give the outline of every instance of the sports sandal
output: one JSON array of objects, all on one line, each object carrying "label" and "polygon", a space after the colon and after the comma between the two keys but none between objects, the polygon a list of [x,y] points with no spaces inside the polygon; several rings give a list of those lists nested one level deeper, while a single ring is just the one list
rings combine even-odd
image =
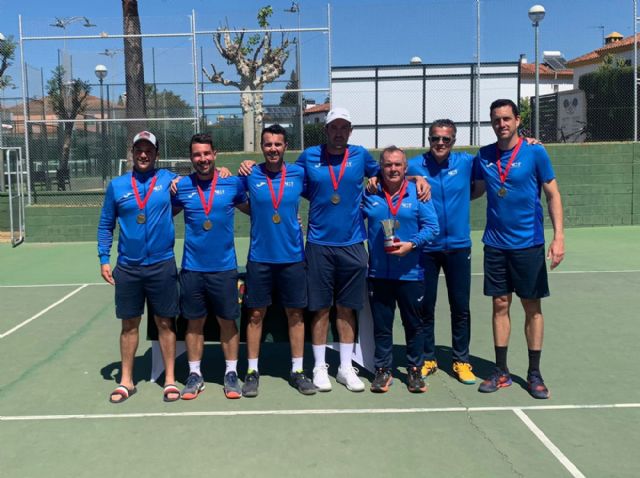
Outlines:
[{"label": "sports sandal", "polygon": [[[137,392],[137,388],[133,386],[132,390],[123,385],[119,385],[110,395],[109,399],[110,403],[122,403]],[[118,395],[120,395],[120,398],[113,398]]]},{"label": "sports sandal", "polygon": [[[163,395],[163,401],[166,402],[172,402],[176,401],[180,399],[180,391],[175,384],[168,384],[164,386]],[[175,398],[171,398],[169,395],[171,394],[175,394],[176,396]]]}]

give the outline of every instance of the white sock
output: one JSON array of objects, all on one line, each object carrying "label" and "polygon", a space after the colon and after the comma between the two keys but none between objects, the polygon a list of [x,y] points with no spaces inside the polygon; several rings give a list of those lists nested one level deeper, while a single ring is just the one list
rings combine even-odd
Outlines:
[{"label": "white sock", "polygon": [[253,359],[249,358],[248,361],[248,367],[249,371],[258,371],[258,358]]},{"label": "white sock", "polygon": [[349,370],[352,366],[352,356],[354,348],[354,343],[339,343],[340,362],[340,366],[344,371]]},{"label": "white sock", "polygon": [[291,371],[294,372],[298,372],[303,370],[303,357],[293,357],[291,361],[292,361],[292,367]]},{"label": "white sock", "polygon": [[326,344],[320,345],[312,345],[313,353],[315,362],[314,367],[321,367],[326,364],[325,360]]},{"label": "white sock", "polygon": [[226,366],[225,371],[225,375],[230,372],[237,372],[237,360],[225,360],[225,364]]},{"label": "white sock", "polygon": [[195,373],[201,376],[202,376],[201,369],[200,370],[201,363],[202,362],[200,360],[196,361],[188,361],[190,373]]}]

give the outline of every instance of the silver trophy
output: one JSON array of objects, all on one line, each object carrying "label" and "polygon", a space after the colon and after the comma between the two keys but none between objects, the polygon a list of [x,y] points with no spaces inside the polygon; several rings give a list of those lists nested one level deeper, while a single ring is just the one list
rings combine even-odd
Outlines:
[{"label": "silver trophy", "polygon": [[395,244],[401,241],[395,236],[396,221],[392,219],[386,219],[380,221],[382,225],[384,234],[384,240],[383,244],[385,252],[390,252],[396,250],[398,246]]}]

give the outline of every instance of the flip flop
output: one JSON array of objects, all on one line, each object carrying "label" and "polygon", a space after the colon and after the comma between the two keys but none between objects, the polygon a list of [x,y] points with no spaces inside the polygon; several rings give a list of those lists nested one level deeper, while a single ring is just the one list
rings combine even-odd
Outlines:
[{"label": "flip flop", "polygon": [[[180,399],[180,391],[175,384],[168,384],[164,386],[163,395],[163,401],[166,402],[172,402],[176,401]],[[169,395],[171,394],[175,394],[178,396],[175,398],[170,398]]]},{"label": "flip flop", "polygon": [[[122,403],[137,392],[137,388],[133,386],[132,390],[123,385],[119,385],[110,395],[109,399],[110,403]],[[114,399],[115,395],[120,395],[120,399]]]}]

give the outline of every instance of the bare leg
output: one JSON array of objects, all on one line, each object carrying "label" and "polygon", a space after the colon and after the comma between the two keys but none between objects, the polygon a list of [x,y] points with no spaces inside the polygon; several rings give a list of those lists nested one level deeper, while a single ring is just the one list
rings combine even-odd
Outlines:
[{"label": "bare leg", "polygon": [[312,345],[323,345],[327,343],[327,336],[329,325],[329,316],[330,310],[331,309],[327,308],[316,311],[312,321]]},{"label": "bare leg", "polygon": [[221,344],[225,360],[238,360],[239,336],[235,321],[233,320],[228,320],[217,317],[220,328],[220,334]]},{"label": "bare leg", "polygon": [[[172,327],[174,319],[155,316],[155,320],[158,330],[158,336],[165,369],[165,385],[175,383],[175,359],[176,337]],[[169,399],[178,399],[180,395],[177,391],[175,394],[169,394]]]},{"label": "bare leg", "polygon": [[354,343],[355,339],[356,321],[353,309],[338,305],[336,306],[337,312],[337,319],[336,323],[339,336],[340,343]]},{"label": "bare leg", "polygon": [[303,310],[298,308],[285,308],[288,320],[289,336],[291,350],[291,354],[292,358],[298,358],[303,357],[304,349],[304,325]]},{"label": "bare leg", "polygon": [[206,318],[200,318],[202,319],[188,320],[187,323],[187,330],[185,334],[185,340],[187,351],[187,357],[190,362],[198,361],[202,360],[204,344],[204,338],[203,331]]},{"label": "bare leg", "polygon": [[504,347],[508,346],[510,335],[511,324],[509,311],[512,299],[512,294],[509,295],[493,297],[493,316],[492,321],[493,325],[494,345],[500,347]]},{"label": "bare leg", "polygon": [[260,347],[262,335],[262,326],[264,317],[266,313],[266,308],[254,308],[249,310],[249,319],[247,327],[247,353],[249,359],[255,359],[259,358]]},{"label": "bare leg", "polygon": [[[141,321],[141,317],[121,320],[120,346],[121,360],[121,373],[120,384],[131,390],[134,386],[133,379],[133,373],[135,354],[137,350],[139,339],[139,325]],[[121,399],[117,394],[114,397],[115,400]]]},{"label": "bare leg", "polygon": [[522,304],[525,312],[525,333],[527,344],[529,350],[541,350],[543,344],[544,324],[544,320],[541,308],[541,303],[540,299],[521,299]]}]

